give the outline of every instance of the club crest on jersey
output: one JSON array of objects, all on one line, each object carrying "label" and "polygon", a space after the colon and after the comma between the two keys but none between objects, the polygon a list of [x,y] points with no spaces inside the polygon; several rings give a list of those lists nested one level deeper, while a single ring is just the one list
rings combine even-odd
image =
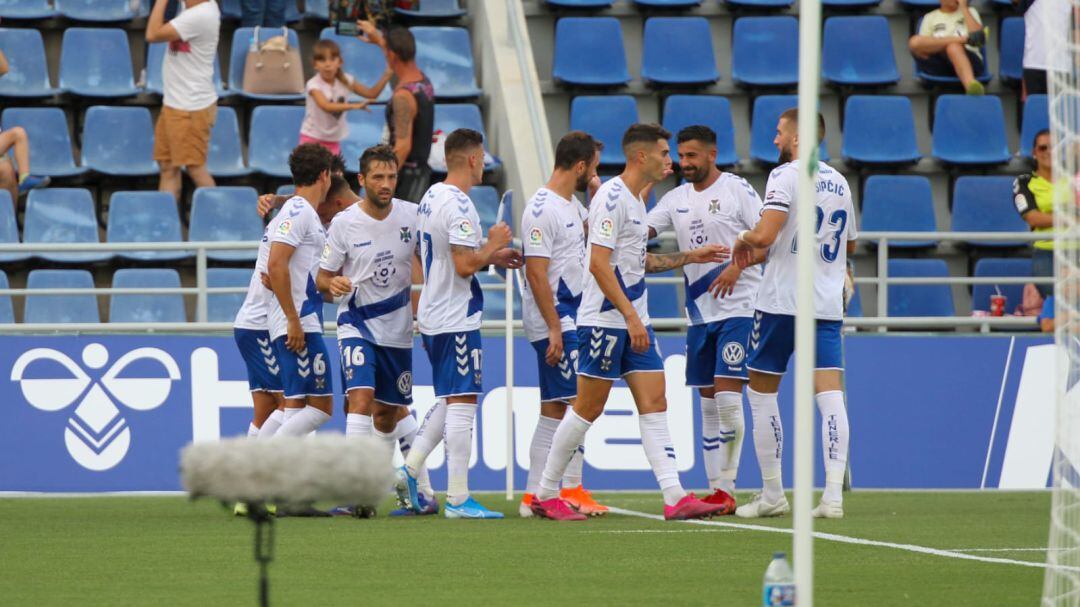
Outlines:
[{"label": "club crest on jersey", "polygon": [[412,374],[408,370],[400,374],[396,383],[398,391],[404,396],[408,396],[411,394],[412,386]]},{"label": "club crest on jersey", "polygon": [[278,225],[277,232],[278,234],[283,236],[289,234],[291,230],[292,226],[291,220],[285,219]]},{"label": "club crest on jersey", "polygon": [[325,262],[328,261],[331,252],[331,248],[329,244],[325,244],[322,253],[321,257],[321,261]]},{"label": "club crest on jersey", "polygon": [[599,235],[606,238],[610,238],[613,234],[614,230],[614,221],[610,218],[603,218],[598,227],[598,231]]},{"label": "club crest on jersey", "polygon": [[720,212],[719,205],[719,199],[713,199],[709,201],[709,213],[714,215]]},{"label": "club crest on jersey", "polygon": [[543,236],[542,231],[538,228],[535,227],[530,230],[529,235],[529,241],[531,245],[537,246],[543,243]]},{"label": "club crest on jersey", "polygon": [[412,237],[411,232],[408,227],[401,227],[399,233],[400,240],[405,243],[409,243]]},{"label": "club crest on jersey", "polygon": [[729,367],[736,367],[742,364],[745,357],[745,349],[742,344],[735,342],[728,342],[723,347],[721,354],[723,360]]}]

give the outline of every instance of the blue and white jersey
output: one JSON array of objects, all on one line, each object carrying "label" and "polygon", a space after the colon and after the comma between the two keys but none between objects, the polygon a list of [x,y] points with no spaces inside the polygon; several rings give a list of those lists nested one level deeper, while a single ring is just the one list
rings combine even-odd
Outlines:
[{"label": "blue and white jersey", "polygon": [[[313,206],[302,197],[292,196],[270,222],[267,229],[271,248],[274,243],[286,244],[295,248],[289,263],[289,269],[293,304],[300,318],[301,325],[305,333],[322,333],[320,316],[323,300],[315,285],[314,274],[318,269],[318,261],[325,244],[325,230]],[[271,294],[268,300],[268,320],[270,335],[274,340],[287,334],[287,319],[276,297]]]},{"label": "blue and white jersey", "polygon": [[361,338],[381,346],[397,348],[411,348],[413,343],[411,300],[410,296],[412,263],[416,248],[417,205],[410,202],[394,199],[389,215],[383,220],[374,219],[357,203],[335,216],[331,223],[320,263],[321,269],[334,273],[339,271],[354,284],[352,294],[343,298],[338,309],[338,339]]},{"label": "blue and white jersey", "polygon": [[[750,184],[743,179],[730,173],[721,173],[720,177],[706,189],[698,193],[690,182],[677,187],[668,192],[648,214],[648,223],[658,234],[674,227],[680,251],[689,251],[711,243],[732,247],[740,231],[753,228],[759,220],[762,207],[762,201]],[[733,293],[723,298],[714,297],[708,290],[709,285],[727,267],[727,263],[687,264],[682,269],[686,285],[686,303],[687,315],[691,325],[700,325],[735,317],[749,317],[753,315],[755,302],[762,275],[761,267],[751,267],[741,274]]]},{"label": "blue and white jersey", "polygon": [[[584,221],[587,217],[585,209],[575,197],[567,200],[543,186],[531,198],[522,216],[521,229],[524,236],[524,256],[549,258],[548,283],[554,296],[554,303],[561,322],[561,332],[575,331],[577,312],[580,305],[585,268],[585,242]],[[526,282],[522,297],[524,330],[530,342],[548,338],[548,330],[530,287]]]},{"label": "blue and white jersey", "polygon": [[[583,265],[587,269],[590,265],[592,244],[612,249],[611,263],[620,286],[634,307],[643,324],[648,325],[650,321],[647,306],[647,293],[644,280],[648,229],[645,206],[640,197],[633,196],[620,177],[615,177],[601,185],[594,196],[590,206],[588,247]],[[604,295],[592,274],[586,271],[581,305],[578,316],[578,326],[626,329],[625,318]]]},{"label": "blue and white jersey", "polygon": [[419,205],[417,226],[425,284],[419,301],[418,316],[420,332],[427,335],[478,330],[481,325],[483,297],[478,279],[474,276],[463,278],[457,275],[450,246],[462,246],[475,249],[481,247],[481,230],[478,214],[470,198],[458,188],[444,183],[436,183],[430,187]]},{"label": "blue and white jersey", "polygon": [[267,308],[269,300],[274,298],[273,292],[262,285],[261,275],[266,272],[270,246],[268,232],[268,228],[264,233],[259,247],[255,267],[251,277],[245,299],[237,313],[234,322],[234,328],[252,330],[268,330]]},{"label": "blue and white jersey", "polygon": [[[814,246],[816,250],[815,297],[816,318],[824,320],[843,320],[843,292],[847,266],[847,242],[858,238],[850,188],[844,176],[826,164],[819,162],[819,175],[816,182],[816,216],[817,236]],[[763,209],[787,212],[788,216],[777,238],[769,250],[756,306],[758,310],[773,314],[794,315],[796,311],[797,251],[797,225],[796,216],[799,206],[797,199],[798,160],[773,169],[767,184]]]}]

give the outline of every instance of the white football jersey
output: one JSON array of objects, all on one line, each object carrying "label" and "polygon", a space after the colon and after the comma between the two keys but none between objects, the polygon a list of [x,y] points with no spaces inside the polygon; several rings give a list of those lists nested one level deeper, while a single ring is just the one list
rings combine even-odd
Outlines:
[{"label": "white football jersey", "polygon": [[[644,202],[638,197],[633,196],[620,177],[615,177],[601,185],[593,197],[589,212],[589,245],[583,265],[587,269],[590,264],[592,244],[612,249],[611,264],[621,287],[633,305],[642,323],[646,325],[650,323],[647,305],[647,292],[644,280],[648,227]],[[612,328],[626,328],[625,318],[604,295],[592,274],[586,271],[581,305],[578,316],[578,326]]]},{"label": "white football jersey", "polygon": [[234,328],[253,330],[268,330],[267,310],[268,301],[274,297],[273,292],[263,286],[261,276],[266,270],[270,247],[268,230],[265,230],[258,250],[255,268],[251,277],[245,299],[237,313],[234,322]]},{"label": "white football jersey", "polygon": [[331,223],[319,268],[334,273],[339,271],[353,283],[353,293],[340,301],[337,316],[339,338],[362,338],[381,346],[397,348],[412,348],[413,341],[411,300],[410,296],[412,263],[416,249],[416,227],[417,205],[394,198],[389,215],[381,221],[372,217],[357,203],[335,216]]},{"label": "white football jersey", "polygon": [[[554,296],[554,304],[560,317],[562,333],[576,330],[576,318],[581,299],[584,272],[585,246],[584,221],[587,217],[585,209],[575,197],[568,201],[549,189],[541,187],[530,200],[523,214],[521,226],[524,241],[523,248],[525,257],[543,257],[549,259],[548,282]],[[542,316],[527,281],[522,295],[523,307],[523,320],[526,336],[532,342],[548,337],[547,325]]]},{"label": "white football jersey", "polygon": [[481,230],[478,214],[470,198],[457,187],[438,182],[430,187],[419,205],[417,227],[425,283],[419,300],[418,317],[420,332],[429,335],[477,330],[481,327],[483,296],[478,279],[474,276],[463,278],[457,274],[451,252],[451,245],[479,248],[481,244]]},{"label": "white football jersey", "polygon": [[[319,314],[324,302],[315,285],[314,274],[318,269],[318,261],[325,244],[325,230],[314,208],[303,197],[293,196],[285,204],[280,211],[270,222],[267,229],[271,246],[275,243],[282,243],[294,247],[294,252],[289,262],[289,267],[293,304],[299,316],[304,333],[322,332]],[[287,334],[287,319],[276,297],[272,293],[268,299],[268,321],[271,338],[276,339]]]},{"label": "white football jersey", "polygon": [[[843,292],[847,266],[847,242],[858,238],[850,188],[844,176],[824,163],[819,163],[819,175],[816,182],[816,214],[817,236],[814,246],[816,250],[815,297],[816,318],[823,320],[843,320]],[[775,314],[794,315],[796,311],[796,286],[797,278],[796,255],[797,214],[799,205],[797,199],[798,160],[773,169],[768,180],[763,209],[787,212],[788,216],[777,238],[769,250],[756,306],[758,310]]]},{"label": "white football jersey", "polygon": [[[648,214],[648,223],[658,234],[674,227],[680,251],[689,251],[711,243],[732,247],[740,231],[753,228],[759,219],[762,207],[761,200],[750,184],[740,177],[725,172],[705,190],[698,193],[690,182],[677,187],[668,192]],[[728,264],[710,263],[706,264],[688,264],[682,268],[686,287],[685,292],[687,314],[690,324],[699,325],[734,317],[749,317],[753,315],[757,291],[761,281],[762,269],[756,266],[744,271],[737,282],[733,293],[723,298],[714,297],[707,288]]]}]

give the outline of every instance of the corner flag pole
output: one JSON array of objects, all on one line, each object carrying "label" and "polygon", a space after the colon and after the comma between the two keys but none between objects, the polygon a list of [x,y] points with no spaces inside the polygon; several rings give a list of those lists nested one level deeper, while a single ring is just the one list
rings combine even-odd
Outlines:
[{"label": "corner flag pole", "polygon": [[816,237],[816,197],[815,184],[818,171],[818,104],[820,53],[821,0],[802,0],[800,4],[798,114],[799,165],[797,199],[797,301],[795,327],[795,402],[793,554],[797,604],[801,607],[813,607],[813,521],[811,516],[814,478],[814,407],[815,323],[814,285],[815,258],[817,254]]}]

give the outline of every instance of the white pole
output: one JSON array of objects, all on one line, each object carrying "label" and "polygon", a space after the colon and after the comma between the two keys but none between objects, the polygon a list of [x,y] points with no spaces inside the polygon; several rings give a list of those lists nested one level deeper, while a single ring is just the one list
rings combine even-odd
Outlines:
[{"label": "white pole", "polygon": [[798,252],[797,309],[795,325],[795,405],[793,553],[797,604],[801,607],[813,607],[813,550],[811,510],[813,506],[815,417],[814,393],[815,335],[814,276],[816,252],[816,190],[818,147],[818,100],[820,53],[821,0],[801,0],[800,5],[800,29],[798,107],[799,117],[798,134],[799,148],[798,152],[797,231]]},{"label": "white pole", "polygon": [[506,270],[505,295],[505,316],[506,320],[505,331],[505,373],[506,395],[506,499],[511,502],[514,497],[514,474],[515,460],[514,437],[513,408],[514,373],[514,334],[513,330],[514,314],[514,290],[513,285],[516,272]]}]

